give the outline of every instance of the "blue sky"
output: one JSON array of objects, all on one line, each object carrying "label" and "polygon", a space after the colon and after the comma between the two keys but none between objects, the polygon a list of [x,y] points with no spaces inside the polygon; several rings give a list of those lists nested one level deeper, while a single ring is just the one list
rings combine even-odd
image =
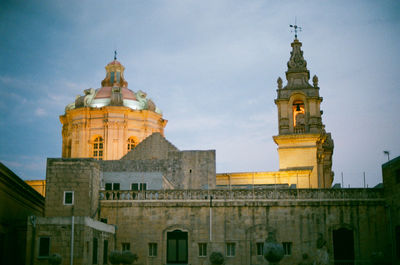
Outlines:
[{"label": "blue sky", "polygon": [[168,122],[165,132],[166,137],[180,149],[217,149],[217,172],[258,171],[278,171],[278,156],[272,136],[277,134],[276,83],[278,76],[284,77],[293,37],[288,25],[293,23],[295,16],[303,30],[299,35],[311,75],[316,74],[319,78],[324,123],[335,141],[333,166],[336,176],[335,182],[341,182],[339,173],[343,172],[345,185],[362,186],[362,176],[365,171],[369,187],[381,182],[381,164],[387,161],[382,150],[390,150],[392,159],[400,155],[400,119],[398,114],[400,93],[398,78],[400,66],[400,1],[206,1],[34,1],[1,1],[0,7],[0,160],[24,179],[45,179],[46,157],[61,157],[61,125],[58,117],[64,113],[64,107],[86,88],[98,88],[105,74],[104,66],[113,59],[113,50],[118,49],[118,60],[126,66],[125,75],[131,90],[144,90],[163,111]]}]

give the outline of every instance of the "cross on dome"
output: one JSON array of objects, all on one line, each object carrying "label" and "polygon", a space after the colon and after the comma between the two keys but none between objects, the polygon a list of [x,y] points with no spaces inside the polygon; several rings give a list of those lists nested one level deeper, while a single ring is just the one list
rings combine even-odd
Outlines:
[{"label": "cross on dome", "polygon": [[294,25],[289,25],[290,27],[294,29],[294,30],[290,31],[292,32],[294,31],[295,33],[295,39],[297,39],[297,33],[302,31],[302,27],[300,27],[297,25],[297,21],[296,20],[297,20],[295,17],[295,22]]}]

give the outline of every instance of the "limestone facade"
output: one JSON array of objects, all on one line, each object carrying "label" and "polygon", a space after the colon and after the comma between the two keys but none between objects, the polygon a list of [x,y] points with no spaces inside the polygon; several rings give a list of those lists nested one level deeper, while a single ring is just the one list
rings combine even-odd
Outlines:
[{"label": "limestone facade", "polygon": [[[187,234],[187,264],[197,265],[210,264],[208,258],[213,251],[221,252],[224,256],[227,264],[238,265],[249,264],[268,264],[257,251],[257,244],[263,243],[270,231],[275,232],[278,241],[289,248],[280,264],[285,265],[297,264],[302,258],[303,254],[307,254],[311,261],[315,261],[318,235],[321,234],[326,243],[329,260],[333,262],[335,249],[341,242],[333,242],[344,238],[334,238],[334,232],[345,228],[352,236],[346,240],[353,240],[354,260],[372,261],[372,253],[381,253],[385,257],[390,257],[389,229],[387,225],[387,215],[382,189],[333,189],[329,190],[309,189],[281,189],[277,190],[232,190],[182,190],[134,192],[130,191],[121,191],[117,197],[116,191],[102,191],[101,208],[101,218],[107,218],[109,223],[117,224],[116,243],[117,248],[122,248],[122,244],[129,243],[134,252],[139,254],[138,264],[168,264],[168,232],[179,230]],[[149,244],[157,244],[158,252],[156,256],[148,256]],[[204,257],[198,252],[201,244],[206,244],[207,253]],[[228,244],[234,245],[235,253],[228,253]]]}]

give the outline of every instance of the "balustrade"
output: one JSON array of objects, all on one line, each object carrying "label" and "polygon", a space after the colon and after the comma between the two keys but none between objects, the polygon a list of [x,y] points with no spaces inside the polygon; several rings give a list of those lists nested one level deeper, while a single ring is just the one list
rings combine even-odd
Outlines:
[{"label": "balustrade", "polygon": [[114,190],[100,191],[100,200],[148,200],[165,201],[172,200],[185,201],[189,200],[202,201],[206,201],[211,199],[216,200],[302,200],[364,200],[383,199],[383,190],[379,189],[253,189],[243,189],[225,190],[219,189],[221,190],[148,190],[142,191],[120,190]]}]

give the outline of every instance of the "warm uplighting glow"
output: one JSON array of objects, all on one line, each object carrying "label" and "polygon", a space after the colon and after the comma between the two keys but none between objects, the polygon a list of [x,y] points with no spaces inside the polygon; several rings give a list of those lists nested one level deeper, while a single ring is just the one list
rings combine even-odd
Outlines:
[{"label": "warm uplighting glow", "polygon": [[304,128],[305,124],[305,114],[304,103],[301,101],[295,101],[294,100],[292,110],[293,108],[293,127],[302,128]]}]

